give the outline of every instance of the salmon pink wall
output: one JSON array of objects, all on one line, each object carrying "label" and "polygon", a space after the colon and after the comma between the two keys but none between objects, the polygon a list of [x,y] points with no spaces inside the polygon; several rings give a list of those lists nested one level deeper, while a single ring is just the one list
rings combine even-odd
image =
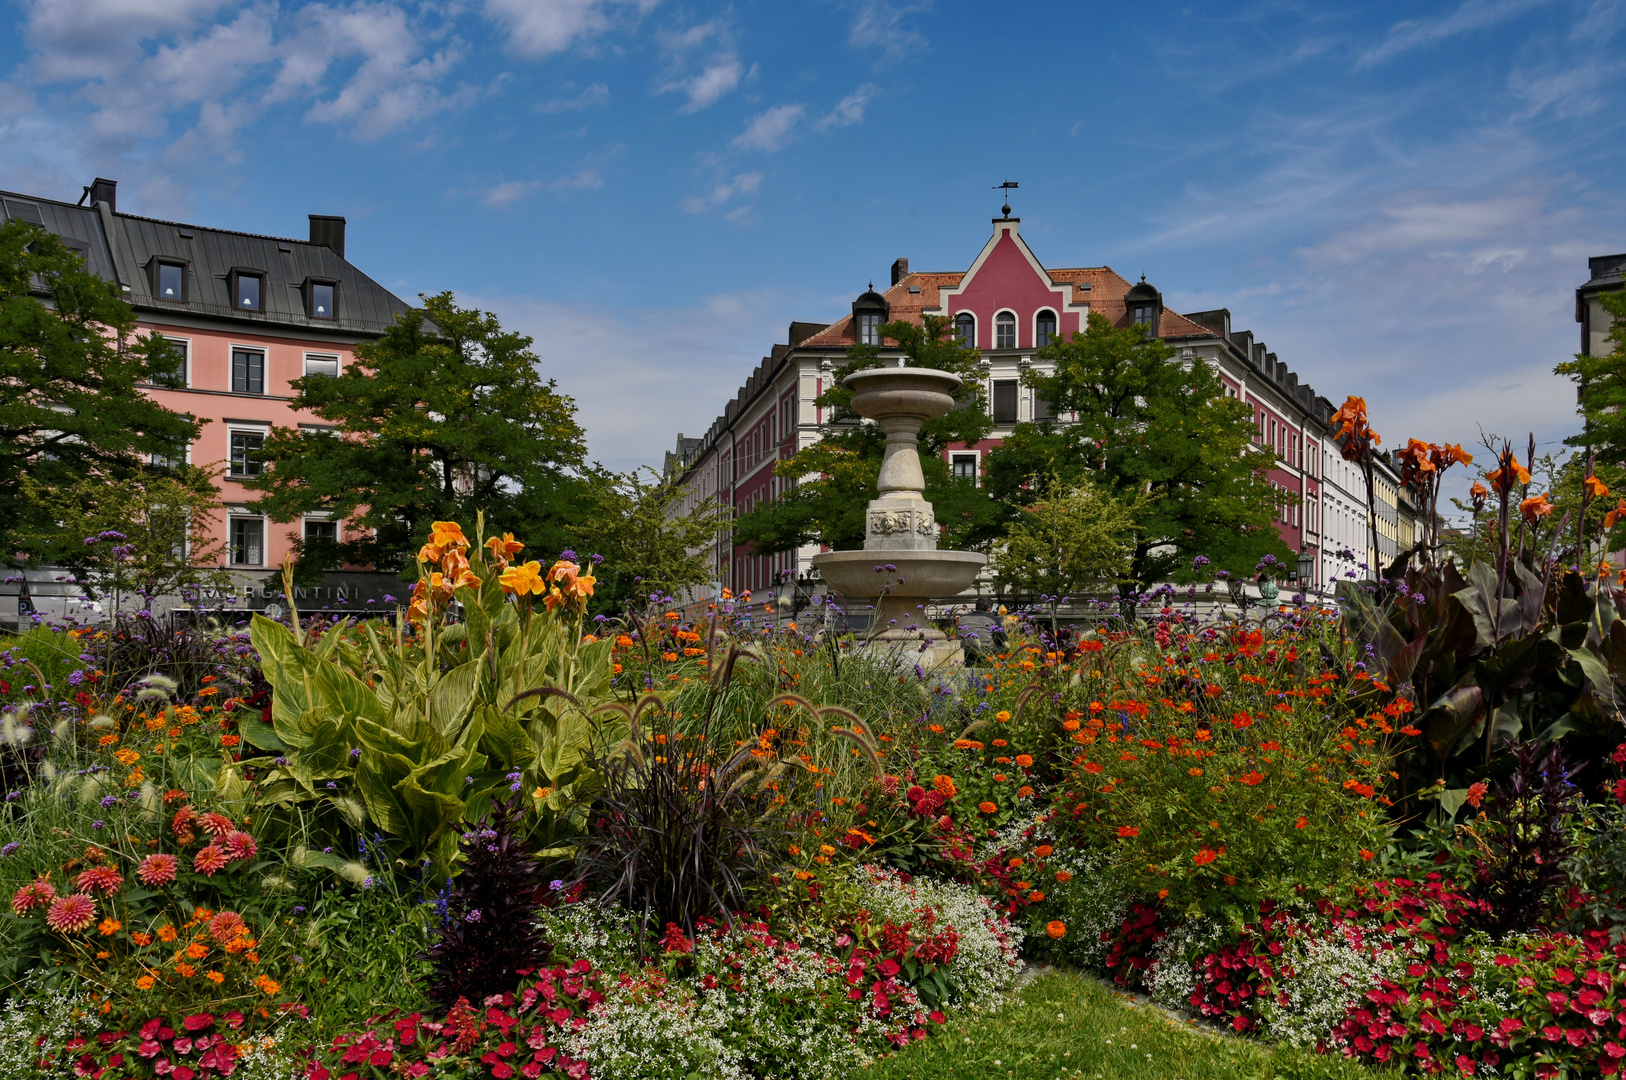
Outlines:
[{"label": "salmon pink wall", "polygon": [[[142,319],[141,329],[188,341],[188,388],[146,387],[144,392],[164,407],[206,422],[190,451],[191,464],[211,468],[218,474],[216,485],[229,512],[216,523],[216,532],[223,543],[228,540],[228,518],[254,495],[228,473],[229,435],[234,426],[227,421],[247,421],[284,427],[321,422],[319,418],[293,408],[291,381],[304,375],[305,354],[338,355],[341,372],[353,359],[353,344],[169,325]],[[232,352],[235,347],[251,347],[265,354],[264,395],[232,392]],[[298,536],[301,522],[281,524],[265,520],[263,568],[277,567],[291,548],[290,534]],[[254,424],[242,424],[242,430],[266,430]]]}]

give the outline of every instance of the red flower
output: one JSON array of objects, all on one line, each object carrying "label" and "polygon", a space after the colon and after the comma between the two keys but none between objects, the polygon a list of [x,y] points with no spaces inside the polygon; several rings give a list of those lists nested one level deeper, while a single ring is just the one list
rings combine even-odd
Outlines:
[{"label": "red flower", "polygon": [[142,883],[151,886],[159,886],[174,881],[177,875],[178,862],[175,856],[167,854],[153,854],[146,857],[137,868],[136,875]]},{"label": "red flower", "polygon": [[13,895],[12,908],[15,914],[19,916],[25,915],[36,907],[45,907],[56,898],[56,891],[49,881],[39,880],[23,886]]},{"label": "red flower", "polygon": [[1256,786],[1266,779],[1266,775],[1254,770],[1238,778],[1240,782],[1248,786]]},{"label": "red flower", "polygon": [[1483,780],[1469,786],[1464,800],[1472,807],[1479,808],[1488,790],[1488,784]]},{"label": "red flower", "polygon": [[195,858],[194,869],[210,878],[217,872],[227,866],[231,860],[225,851],[213,843],[199,850]]},{"label": "red flower", "polygon": [[1193,861],[1197,866],[1206,865],[1215,861],[1218,856],[1216,852],[1210,849],[1205,848],[1200,850],[1197,854],[1193,856]]},{"label": "red flower", "polygon": [[183,1027],[190,1032],[198,1031],[208,1027],[214,1023],[214,1017],[210,1014],[205,1012],[188,1016],[183,1020]]},{"label": "red flower", "polygon": [[76,933],[88,927],[95,920],[95,900],[80,893],[56,899],[51,903],[46,915],[46,923],[51,929],[60,933]]},{"label": "red flower", "polygon": [[1134,837],[1139,835],[1139,829],[1131,826],[1120,826],[1117,831],[1117,835],[1122,838]]},{"label": "red flower", "polygon": [[78,889],[85,892],[99,892],[105,895],[110,895],[118,890],[123,884],[123,877],[115,868],[103,866],[91,868],[79,874],[74,881]]}]

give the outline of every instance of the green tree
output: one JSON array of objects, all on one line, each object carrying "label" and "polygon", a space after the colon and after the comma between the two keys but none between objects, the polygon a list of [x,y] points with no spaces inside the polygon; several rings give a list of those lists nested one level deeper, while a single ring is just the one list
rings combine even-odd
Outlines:
[{"label": "green tree", "polygon": [[1087,475],[1106,492],[1130,504],[1145,500],[1136,520],[1123,592],[1143,591],[1158,582],[1189,578],[1193,557],[1203,555],[1217,567],[1245,574],[1267,553],[1289,562],[1292,557],[1272,523],[1284,495],[1264,477],[1277,458],[1253,442],[1256,426],[1250,407],[1225,395],[1217,373],[1208,363],[1181,361],[1167,341],[1147,336],[1141,326],[1117,328],[1097,312],[1090,314],[1087,332],[1048,344],[1035,355],[1055,365],[1051,376],[1030,371],[1024,378],[1057,414],[1076,414],[1066,425],[1051,421],[1019,424],[1003,445],[989,456],[986,485],[994,499],[1015,508],[1047,497],[1048,477],[1070,484]]},{"label": "green tree", "polygon": [[136,475],[152,455],[171,457],[197,437],[200,425],[151,401],[138,387],[176,374],[181,359],[177,351],[156,333],[138,334],[135,313],[119,294],[117,285],[88,272],[80,258],[56,237],[26,223],[13,221],[0,225],[0,490],[11,494],[0,500],[0,559],[39,560],[53,545],[40,543],[55,523],[48,510],[22,495],[25,475],[35,493],[65,487],[95,474],[118,481]]},{"label": "green tree", "polygon": [[1569,377],[1578,384],[1578,412],[1584,419],[1583,431],[1565,440],[1568,445],[1596,451],[1599,461],[1614,464],[1626,464],[1626,290],[1600,294],[1600,304],[1613,316],[1614,322],[1608,338],[1615,346],[1610,353],[1600,356],[1577,354],[1574,359],[1556,365],[1555,373]]},{"label": "green tree", "polygon": [[277,428],[265,441],[262,474],[246,486],[263,493],[252,505],[279,522],[291,521],[308,512],[324,510],[344,519],[349,530],[367,536],[343,545],[343,560],[389,568],[408,563],[434,520],[456,520],[468,527],[481,509],[495,527],[513,532],[535,551],[556,551],[570,542],[569,525],[579,513],[585,487],[577,471],[585,457],[584,432],[575,419],[575,403],[539,375],[530,337],[502,330],[494,314],[456,307],[450,292],[424,298],[424,308],[407,312],[379,339],[357,345],[355,361],[338,377],[309,376],[296,380],[294,405],[332,426],[330,430]]},{"label": "green tree", "polygon": [[226,549],[215,528],[223,506],[209,470],[184,465],[171,470],[149,469],[121,478],[98,472],[64,486],[47,487],[31,477],[24,477],[23,496],[51,517],[51,528],[29,539],[45,560],[69,568],[90,594],[120,602],[123,596],[149,602],[153,597],[180,595],[203,588],[228,589],[234,580],[224,568]]},{"label": "green tree", "polygon": [[991,563],[999,587],[1032,595],[1049,596],[1053,632],[1056,597],[1103,590],[1116,584],[1128,572],[1136,521],[1144,514],[1148,498],[1139,495],[1127,502],[1102,489],[1086,474],[1067,482],[1051,476],[1043,486],[1045,493],[1040,499],[1022,507],[1015,519],[1007,524],[1001,541],[994,545]]},{"label": "green tree", "polygon": [[[817,403],[830,411],[820,441],[776,465],[775,474],[795,485],[776,499],[738,518],[733,534],[737,543],[755,543],[758,553],[782,552],[815,542],[840,550],[861,547],[866,533],[866,504],[878,494],[876,485],[886,440],[878,425],[861,423],[850,407],[853,394],[841,382],[851,372],[885,364],[880,347],[856,344]],[[926,484],[925,497],[934,504],[935,517],[946,529],[945,546],[959,547],[990,530],[997,515],[983,492],[973,484],[953,480],[942,453],[954,443],[974,444],[992,429],[977,368],[980,353],[962,343],[948,319],[926,315],[921,326],[899,321],[881,326],[882,337],[895,341],[908,365],[946,371],[963,379],[953,411],[922,426],[918,446]]]},{"label": "green tree", "polygon": [[664,476],[648,468],[623,474],[604,472],[596,474],[591,485],[590,510],[578,530],[580,554],[601,553],[605,561],[597,573],[600,582],[594,597],[596,604],[619,606],[638,595],[658,591],[675,594],[685,588],[706,583],[714,577],[709,556],[712,547],[726,523],[722,508],[712,499],[686,509],[682,504],[686,495],[673,476]]}]

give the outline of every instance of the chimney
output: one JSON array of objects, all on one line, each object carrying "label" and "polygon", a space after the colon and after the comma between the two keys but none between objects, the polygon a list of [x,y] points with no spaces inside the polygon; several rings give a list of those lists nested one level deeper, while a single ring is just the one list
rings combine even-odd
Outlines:
[{"label": "chimney", "polygon": [[310,242],[314,244],[325,245],[341,258],[345,256],[345,242],[346,220],[343,216],[311,215],[309,216],[310,234]]},{"label": "chimney", "polygon": [[90,204],[106,203],[109,210],[116,211],[116,193],[117,181],[97,177],[87,189]]},{"label": "chimney", "polygon": [[909,274],[909,260],[905,257],[900,257],[892,263],[891,272],[891,284],[895,286],[905,277]]}]

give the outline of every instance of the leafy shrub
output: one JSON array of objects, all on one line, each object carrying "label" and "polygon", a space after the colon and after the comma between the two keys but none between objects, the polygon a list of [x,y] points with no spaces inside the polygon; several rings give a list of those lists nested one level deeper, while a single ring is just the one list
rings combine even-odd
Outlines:
[{"label": "leafy shrub", "polygon": [[1383,848],[1390,831],[1380,790],[1385,778],[1384,738],[1402,724],[1411,705],[1403,700],[1359,715],[1349,709],[1359,689],[1333,671],[1305,677],[1300,673],[1299,634],[1270,639],[1255,629],[1223,638],[1189,634],[1171,642],[1170,651],[1144,655],[1115,698],[1109,693],[1081,703],[1063,720],[1077,751],[1058,802],[1057,827],[1089,849],[1100,851],[1145,894],[1156,895],[1175,917],[1208,914],[1246,917],[1264,898],[1290,903],[1305,882],[1330,891],[1355,884],[1361,866]]},{"label": "leafy shrub", "polygon": [[430,930],[436,940],[427,953],[433,965],[429,989],[430,999],[445,1008],[460,998],[476,1001],[514,989],[522,970],[535,970],[551,952],[537,922],[538,898],[545,888],[541,862],[526,851],[523,816],[526,808],[520,795],[495,804],[491,811],[460,838],[461,872],[451,880],[438,905],[442,920]]}]

